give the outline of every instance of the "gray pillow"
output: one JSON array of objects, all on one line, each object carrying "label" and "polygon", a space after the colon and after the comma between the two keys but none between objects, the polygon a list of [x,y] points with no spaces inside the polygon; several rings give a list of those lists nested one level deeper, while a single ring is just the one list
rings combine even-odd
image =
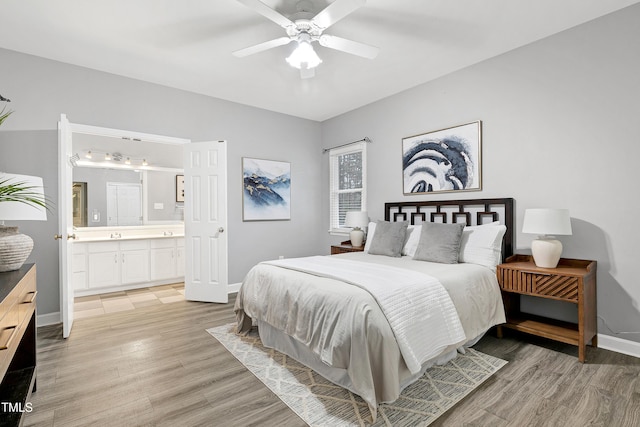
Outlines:
[{"label": "gray pillow", "polygon": [[423,223],[421,234],[417,249],[413,259],[416,260],[450,264],[458,263],[459,251],[464,227],[463,223],[448,224],[438,223]]},{"label": "gray pillow", "polygon": [[409,222],[395,222],[377,221],[370,248],[368,254],[383,255],[394,257],[400,257],[402,248],[404,244],[408,223]]}]

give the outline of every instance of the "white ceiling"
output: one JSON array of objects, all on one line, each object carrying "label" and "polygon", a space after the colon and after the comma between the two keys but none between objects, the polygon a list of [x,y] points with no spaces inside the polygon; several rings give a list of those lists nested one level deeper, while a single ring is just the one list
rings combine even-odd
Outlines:
[{"label": "white ceiling", "polygon": [[[404,90],[638,2],[629,0],[370,0],[363,6],[324,32],[376,46],[382,50],[376,59],[369,60],[321,47],[315,49],[324,62],[318,67],[314,79],[301,80],[298,71],[284,62],[293,45],[284,46],[243,58],[233,57],[233,51],[285,35],[284,29],[234,0],[93,0],[4,0],[1,7],[0,47],[112,73],[318,121],[322,121]],[[262,0],[286,16],[294,12],[297,0]],[[327,6],[332,0],[311,0],[318,11]]]}]

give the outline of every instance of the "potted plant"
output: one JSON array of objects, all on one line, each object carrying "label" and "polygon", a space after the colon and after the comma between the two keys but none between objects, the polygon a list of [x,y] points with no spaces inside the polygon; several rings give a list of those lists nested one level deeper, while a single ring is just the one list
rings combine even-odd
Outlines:
[{"label": "potted plant", "polygon": [[[0,125],[14,112],[10,110],[5,112],[6,108],[6,106],[4,106],[0,112]],[[10,99],[8,99],[0,95],[0,101],[5,102],[10,102]]]},{"label": "potted plant", "polygon": [[[42,188],[42,179],[38,177],[0,173],[0,272],[10,271],[19,269],[30,254],[33,247],[33,241],[29,236],[19,233],[17,226],[4,226],[4,220],[46,220],[47,201]],[[6,111],[6,107],[0,111],[0,126],[13,111]],[[0,96],[0,101],[10,102],[10,100]]]}]

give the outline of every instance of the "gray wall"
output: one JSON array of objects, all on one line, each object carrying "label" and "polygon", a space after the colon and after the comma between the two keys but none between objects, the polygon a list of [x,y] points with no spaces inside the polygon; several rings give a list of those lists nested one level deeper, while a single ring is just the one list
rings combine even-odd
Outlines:
[{"label": "gray wall", "polygon": [[[147,181],[148,215],[148,221],[184,221],[184,202],[176,203],[176,177],[177,173],[150,170],[146,172]],[[156,203],[161,203],[163,207],[159,210],[154,207]]]},{"label": "gray wall", "polygon": [[[569,208],[572,217],[573,235],[562,237],[564,256],[598,260],[598,332],[640,342],[640,294],[636,266],[640,234],[633,224],[633,217],[640,209],[637,174],[640,151],[637,129],[640,93],[640,4],[532,44],[351,112],[323,123],[322,145],[326,147],[368,136],[374,141],[368,148],[368,209],[372,218],[382,218],[384,201],[493,197],[515,197],[516,203],[517,251],[526,253],[534,236],[522,234],[520,230],[525,209],[535,207]],[[483,191],[423,196],[402,196],[401,138],[479,119],[483,121]],[[575,315],[574,307],[555,307],[528,300],[523,302],[531,312],[541,312],[563,318]],[[328,200],[328,166],[325,160],[322,173],[323,202]],[[328,210],[325,206],[322,222],[329,225]],[[340,239],[326,236],[325,246]]]},{"label": "gray wall", "polygon": [[[188,138],[194,141],[228,140],[228,193],[229,283],[240,282],[250,267],[262,260],[276,258],[280,256],[309,255],[327,251],[322,245],[323,227],[319,227],[321,204],[319,151],[320,141],[320,123],[242,105],[19,53],[0,49],[0,93],[12,100],[10,107],[16,112],[0,127],[0,171],[44,176],[49,196],[57,200],[57,123],[61,113],[65,113],[71,122],[154,134]],[[242,189],[241,160],[242,156],[288,161],[292,164],[292,205],[290,221],[266,222],[242,222]],[[36,248],[29,260],[38,263],[38,315],[59,312],[58,249],[52,237],[57,231],[57,217],[54,212],[45,223],[24,223],[21,228],[34,238]]]}]

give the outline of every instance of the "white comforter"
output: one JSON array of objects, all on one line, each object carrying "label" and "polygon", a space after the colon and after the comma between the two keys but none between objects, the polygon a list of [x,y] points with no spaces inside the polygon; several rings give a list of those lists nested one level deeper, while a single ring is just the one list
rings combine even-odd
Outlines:
[{"label": "white comforter", "polygon": [[[390,324],[403,357],[411,373],[419,373],[424,363],[436,356],[449,346],[462,344],[469,339],[465,335],[455,307],[448,293],[436,278],[421,272],[390,266],[334,257],[316,256],[265,262],[267,264],[312,274],[317,276],[336,279],[355,285],[369,292],[376,300]],[[431,331],[429,340],[424,340],[425,330]]]},{"label": "white comforter", "polygon": [[[406,385],[418,378],[409,367],[386,317],[375,298],[367,291],[339,280],[315,275],[263,263],[257,265],[248,273],[238,294],[235,307],[239,332],[247,332],[255,321],[269,325],[270,329],[283,332],[282,337],[287,342],[275,347],[315,369],[324,376],[358,394],[369,404],[374,420],[378,403],[394,401]],[[439,264],[412,260],[408,257],[395,258],[358,253],[331,256],[335,258],[370,263],[372,269],[384,265],[434,276],[444,287],[453,303],[466,338],[470,340],[480,335],[492,326],[505,322],[504,311],[495,273],[486,267],[472,264]],[[429,345],[434,332],[433,328],[423,328],[420,345]],[[456,343],[443,350],[443,354],[457,348]],[[407,301],[412,301],[412,294],[407,294]]]}]

